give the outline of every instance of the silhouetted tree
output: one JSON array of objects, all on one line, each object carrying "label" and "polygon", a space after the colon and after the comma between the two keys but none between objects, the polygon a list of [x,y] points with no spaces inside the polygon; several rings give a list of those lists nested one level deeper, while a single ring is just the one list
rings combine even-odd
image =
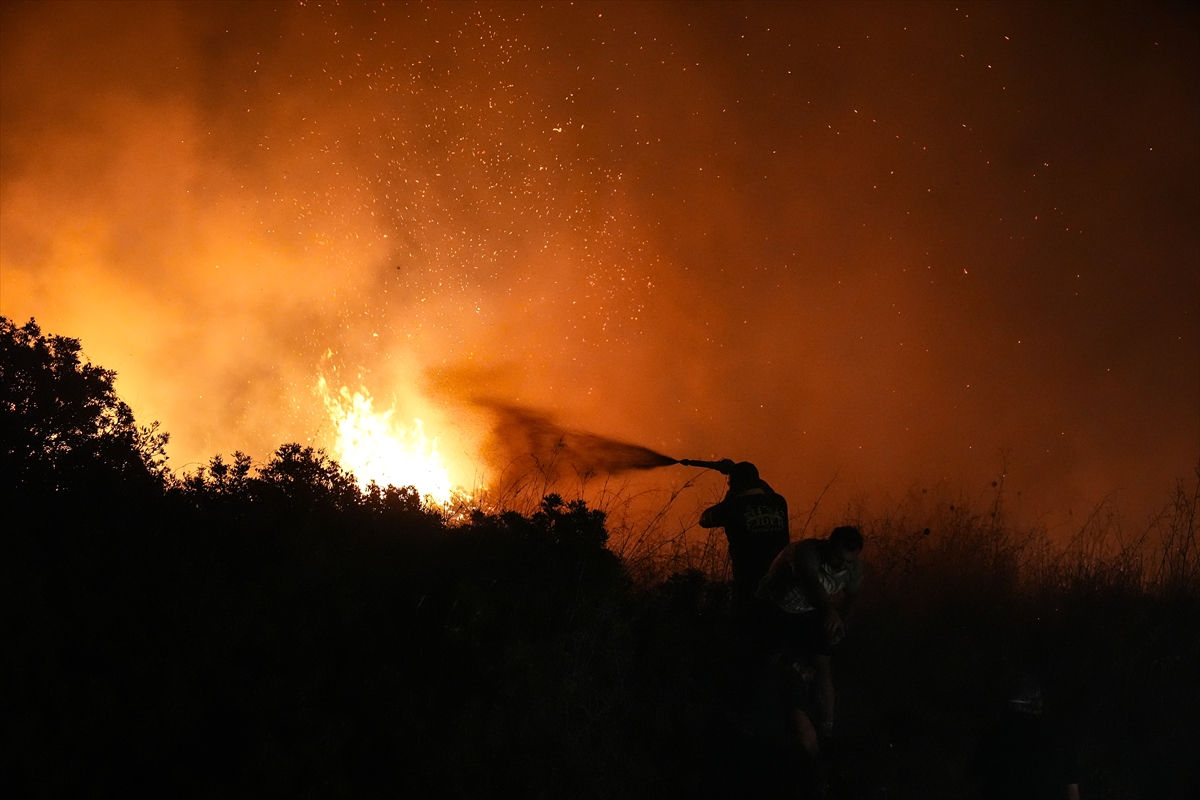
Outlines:
[{"label": "silhouetted tree", "polygon": [[219,454],[212,457],[209,463],[181,479],[179,486],[198,494],[222,496],[238,496],[244,494],[249,481],[252,462],[248,455],[236,450],[233,455],[233,463],[227,464]]},{"label": "silhouetted tree", "polygon": [[115,373],[81,360],[79,340],[43,334],[33,318],[22,327],[0,316],[0,450],[3,454],[3,480],[6,491],[36,488],[59,492],[73,485],[81,485],[100,476],[138,482],[150,480],[161,485],[167,474],[164,450],[168,434],[158,431],[158,423],[139,428],[129,407],[117,395],[114,388]]},{"label": "silhouetted tree", "polygon": [[265,486],[277,490],[298,507],[315,504],[326,505],[338,509],[348,509],[361,503],[362,496],[352,475],[344,471],[337,462],[329,458],[323,450],[306,447],[296,443],[287,443],[279,447],[268,462],[258,473],[258,480]]}]

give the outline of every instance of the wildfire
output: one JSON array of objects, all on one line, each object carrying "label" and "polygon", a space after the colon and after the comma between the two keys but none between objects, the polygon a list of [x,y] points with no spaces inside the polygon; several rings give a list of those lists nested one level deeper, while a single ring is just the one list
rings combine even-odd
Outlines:
[{"label": "wildfire", "polygon": [[334,392],[322,376],[317,386],[334,426],[334,452],[340,464],[353,475],[364,489],[372,480],[381,485],[414,486],[425,500],[444,505],[450,501],[454,490],[447,468],[437,447],[437,438],[428,438],[421,419],[414,419],[411,428],[393,419],[394,407],[382,412],[375,411],[370,393],[364,387],[353,393],[345,386]]}]

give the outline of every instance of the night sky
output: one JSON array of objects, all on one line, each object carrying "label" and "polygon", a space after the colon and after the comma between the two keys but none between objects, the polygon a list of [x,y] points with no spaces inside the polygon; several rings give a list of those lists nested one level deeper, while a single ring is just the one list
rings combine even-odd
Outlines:
[{"label": "night sky", "polygon": [[488,426],[474,398],[541,409],[562,422],[685,457],[749,459],[800,510],[836,475],[824,505],[831,517],[860,502],[879,510],[922,488],[982,496],[1005,469],[1014,508],[1056,530],[1108,497],[1137,525],[1200,460],[1200,28],[1192,5],[1014,4],[304,3],[3,4],[0,313],[83,341],[87,356],[119,373],[118,388],[144,423],[157,418],[171,434],[175,469],[239,448],[260,458],[284,440],[326,444],[330,426],[316,380],[365,388],[401,418],[421,417],[461,482],[489,469],[479,452]]}]

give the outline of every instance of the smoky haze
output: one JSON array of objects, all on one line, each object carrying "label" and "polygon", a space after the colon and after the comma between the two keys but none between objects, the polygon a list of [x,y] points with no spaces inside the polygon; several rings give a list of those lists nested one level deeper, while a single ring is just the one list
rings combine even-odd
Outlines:
[{"label": "smoky haze", "polygon": [[[560,424],[666,453],[751,460],[799,508],[838,474],[825,505],[831,515],[863,499],[876,505],[935,483],[977,493],[1003,472],[1024,510],[1055,525],[1108,495],[1139,515],[1196,465],[1200,449],[1200,124],[1195,13],[1172,6],[1100,6],[724,4],[33,4],[3,5],[0,311],[20,321],[34,315],[45,330],[82,338],[88,356],[119,373],[118,387],[142,421],[162,420],[175,468],[239,448],[261,456],[285,440],[327,444],[328,424],[313,385],[326,372],[427,423],[464,482]],[[495,375],[471,391],[490,398],[514,441],[489,451],[489,415],[462,414],[428,385],[447,368]]]}]

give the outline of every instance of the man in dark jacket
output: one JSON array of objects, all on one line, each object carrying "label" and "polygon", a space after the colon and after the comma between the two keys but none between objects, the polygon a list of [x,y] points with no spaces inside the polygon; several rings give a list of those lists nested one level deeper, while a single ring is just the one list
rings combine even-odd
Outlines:
[{"label": "man in dark jacket", "polygon": [[789,543],[788,509],[786,500],[761,479],[755,464],[725,459],[713,465],[729,477],[728,492],[722,501],[704,511],[699,524],[705,528],[723,527],[727,539],[733,577],[733,610],[738,619],[745,620],[750,613],[759,582],[766,574],[775,558]]}]

